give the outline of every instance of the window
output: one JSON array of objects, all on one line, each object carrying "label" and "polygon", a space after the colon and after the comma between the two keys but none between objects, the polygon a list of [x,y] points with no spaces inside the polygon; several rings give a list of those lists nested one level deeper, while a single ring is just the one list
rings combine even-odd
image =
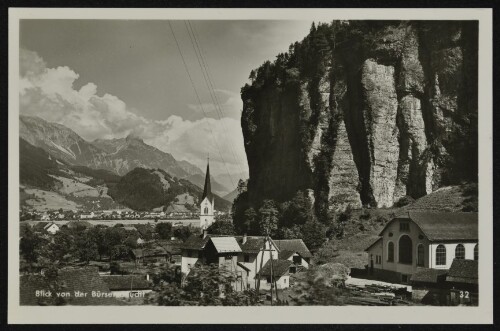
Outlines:
[{"label": "window", "polygon": [[249,256],[250,255],[246,254],[244,256],[244,262],[249,262]]},{"label": "window", "polygon": [[400,231],[409,231],[409,223],[407,222],[400,222]]},{"label": "window", "polygon": [[208,214],[208,207],[205,207],[204,210],[204,214]]},{"label": "window", "polygon": [[225,260],[231,260],[233,256],[229,255],[227,256],[225,256]]},{"label": "window", "polygon": [[478,260],[478,244],[476,244],[474,248],[474,260]]},{"label": "window", "polygon": [[301,262],[301,257],[299,256],[293,256],[293,262],[297,264],[300,264]]},{"label": "window", "polygon": [[465,248],[462,244],[458,244],[455,249],[455,259],[465,259]]},{"label": "window", "polygon": [[443,245],[441,244],[437,246],[436,251],[436,265],[446,265],[446,247]]},{"label": "window", "polygon": [[420,243],[417,247],[417,266],[424,266],[424,257],[425,255],[424,250],[424,246],[421,244]]},{"label": "window", "polygon": [[412,242],[411,238],[407,235],[404,235],[400,238],[399,243],[399,263],[408,264],[412,264]]},{"label": "window", "polygon": [[389,262],[393,262],[394,260],[394,246],[393,242],[389,242],[388,245],[388,255],[387,261]]},{"label": "window", "polygon": [[271,277],[266,277],[266,280],[269,285],[271,282]]},{"label": "window", "polygon": [[284,284],[286,284],[286,278],[282,279],[284,280]]},{"label": "window", "polygon": [[376,255],[376,264],[381,264],[381,261],[382,259],[380,255]]}]

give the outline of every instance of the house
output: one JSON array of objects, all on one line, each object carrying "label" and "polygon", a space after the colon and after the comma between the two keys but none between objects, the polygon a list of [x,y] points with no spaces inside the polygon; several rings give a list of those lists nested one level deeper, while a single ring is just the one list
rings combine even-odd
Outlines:
[{"label": "house", "polygon": [[418,268],[438,269],[445,270],[449,269],[454,259],[478,260],[478,213],[467,212],[424,212],[410,211],[405,215],[397,216],[387,223],[379,235],[378,239],[365,250],[368,254],[368,270],[375,278],[396,283],[410,283],[411,276],[416,273]]},{"label": "house", "polygon": [[110,275],[108,276],[102,276],[102,280],[107,284],[111,292],[117,298],[131,298],[144,297],[146,293],[152,292],[152,287],[151,283],[148,279],[148,277],[144,277],[140,275]]},{"label": "house", "polygon": [[[56,277],[55,282],[60,288],[58,292],[63,293],[62,301],[58,302],[58,298],[54,293],[54,284],[48,278],[41,274],[32,274],[20,276],[20,305],[54,305],[58,304],[71,305],[91,306],[104,305],[122,305],[123,303],[114,298],[108,286],[102,279],[98,272],[98,268],[94,267],[87,267],[85,268],[69,268],[59,270]],[[74,295],[77,291],[83,294],[80,296]]]},{"label": "house", "polygon": [[261,280],[260,285],[260,289],[269,290],[274,287],[273,280],[276,284],[276,289],[284,289],[290,287],[290,273],[289,271],[294,262],[290,260],[273,259],[268,261],[257,275]]},{"label": "house", "polygon": [[291,272],[294,273],[303,269],[308,269],[310,264],[310,260],[313,256],[305,244],[302,239],[288,239],[286,240],[274,240],[280,252],[279,257],[280,260],[289,260],[293,262],[293,266],[291,266]]},{"label": "house", "polygon": [[446,277],[446,281],[450,287],[450,305],[478,305],[478,260],[473,260],[455,259],[451,265]]},{"label": "house", "polygon": [[257,274],[264,265],[271,259],[271,254],[273,259],[278,259],[279,251],[277,246],[273,240],[267,241],[265,236],[252,236],[243,235],[243,236],[234,237],[236,238],[243,252],[238,257],[238,265],[242,267],[247,274],[247,288],[256,289],[258,280]]},{"label": "house", "polygon": [[[272,253],[273,260],[278,258],[279,250],[272,240],[268,241],[262,236],[230,236],[208,235],[205,230],[202,236],[193,235],[186,240],[182,247],[182,256],[181,269],[182,273],[187,274],[192,267],[197,264],[203,264],[218,263],[221,265],[220,261],[223,257],[231,260],[230,270],[233,270],[239,278],[238,287],[243,289],[256,288],[258,280],[257,274],[270,258]],[[220,251],[220,245],[224,245],[231,246],[231,252]]]},{"label": "house", "polygon": [[135,260],[136,264],[155,263],[166,263],[169,259],[169,255],[165,248],[158,245],[151,248],[143,248],[133,249],[131,252]]},{"label": "house", "polygon": [[250,269],[238,262],[238,257],[243,251],[234,236],[227,236],[207,235],[205,230],[202,236],[192,236],[188,238],[182,247],[181,271],[184,275],[189,276],[190,270],[196,265],[202,264],[204,265],[215,264],[233,274],[238,279],[234,284],[235,290],[243,290],[248,288],[249,281],[248,277]]}]

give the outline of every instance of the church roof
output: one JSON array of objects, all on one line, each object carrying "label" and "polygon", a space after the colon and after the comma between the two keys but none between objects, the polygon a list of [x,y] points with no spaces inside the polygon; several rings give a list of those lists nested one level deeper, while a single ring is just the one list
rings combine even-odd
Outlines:
[{"label": "church roof", "polygon": [[203,194],[201,200],[202,201],[207,197],[209,201],[211,201],[212,202],[214,198],[211,190],[210,173],[209,167],[209,163],[207,163],[206,177],[205,180],[204,189]]}]

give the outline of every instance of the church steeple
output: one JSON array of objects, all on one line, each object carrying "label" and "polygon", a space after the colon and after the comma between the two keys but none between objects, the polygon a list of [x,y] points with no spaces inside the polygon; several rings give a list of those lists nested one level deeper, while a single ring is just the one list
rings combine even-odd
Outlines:
[{"label": "church steeple", "polygon": [[205,181],[203,194],[201,200],[202,201],[206,198],[204,197],[208,197],[208,199],[212,204],[213,200],[213,197],[211,189],[210,174],[209,163],[209,159],[207,159],[207,165],[206,176]]}]

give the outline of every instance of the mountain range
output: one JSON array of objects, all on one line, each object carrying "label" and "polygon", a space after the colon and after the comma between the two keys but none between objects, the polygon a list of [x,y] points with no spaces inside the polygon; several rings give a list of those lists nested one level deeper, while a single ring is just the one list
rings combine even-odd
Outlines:
[{"label": "mountain range", "polygon": [[[94,169],[105,169],[122,176],[138,167],[142,168],[161,169],[173,176],[189,180],[199,187],[203,187],[204,179],[204,172],[194,165],[184,160],[178,161],[172,155],[147,144],[138,137],[130,135],[125,138],[111,139],[98,139],[91,142],[85,140],[76,133],[64,125],[49,122],[37,117],[20,116],[20,137],[33,146],[41,148],[54,157],[71,165],[79,165]],[[212,186],[215,193],[222,195],[229,193],[229,189],[212,178]]]}]

